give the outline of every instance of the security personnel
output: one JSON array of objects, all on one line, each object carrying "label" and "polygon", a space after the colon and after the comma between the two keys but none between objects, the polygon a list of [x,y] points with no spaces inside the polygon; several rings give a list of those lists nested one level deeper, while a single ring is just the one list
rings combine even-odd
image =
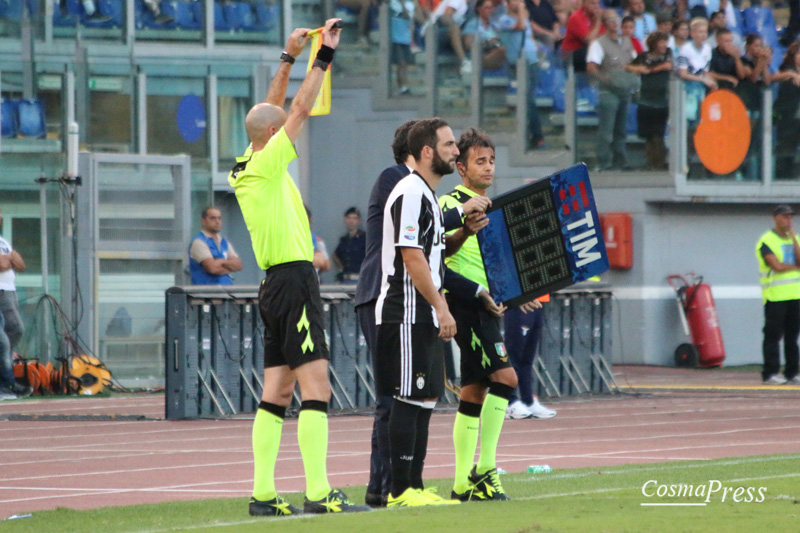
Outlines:
[{"label": "security personnel", "polygon": [[[765,321],[763,332],[763,354],[764,362],[762,376],[765,384],[800,384],[798,373],[798,335],[800,331],[800,245],[792,224],[792,218],[795,212],[789,205],[781,204],[776,207],[773,212],[775,227],[761,236],[755,248],[756,255],[759,265]],[[783,337],[785,362],[784,375],[780,375],[780,363],[779,344]]]},{"label": "security personnel", "polygon": [[222,216],[220,211],[214,207],[208,207],[202,211],[201,220],[202,229],[194,238],[189,249],[191,281],[193,285],[232,285],[233,281],[229,273],[243,270],[241,260],[230,242],[220,234],[222,223]]}]

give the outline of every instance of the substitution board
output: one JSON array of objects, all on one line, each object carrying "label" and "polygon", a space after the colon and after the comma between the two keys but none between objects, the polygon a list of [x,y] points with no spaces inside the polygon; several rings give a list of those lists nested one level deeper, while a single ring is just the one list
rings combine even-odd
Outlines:
[{"label": "substitution board", "polygon": [[581,163],[492,199],[492,206],[487,212],[490,223],[477,234],[491,293],[496,301],[513,307],[608,271],[609,263],[586,165]]}]

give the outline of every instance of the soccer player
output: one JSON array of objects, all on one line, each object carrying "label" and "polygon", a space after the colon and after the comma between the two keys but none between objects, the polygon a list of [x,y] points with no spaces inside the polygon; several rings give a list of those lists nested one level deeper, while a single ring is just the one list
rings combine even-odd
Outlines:
[{"label": "soccer player", "polygon": [[288,116],[283,109],[290,68],[308,40],[307,29],[296,29],[288,39],[281,64],[271,84],[265,103],[255,105],[247,114],[245,124],[251,144],[229,175],[229,183],[233,186],[250,235],[258,265],[267,272],[259,292],[259,310],[265,326],[265,366],[263,395],[253,426],[254,488],[248,509],[251,515],[292,515],[301,511],[276,494],[274,472],[286,409],[290,404],[295,383],[299,383],[302,401],[298,424],[298,440],[306,477],[305,513],[347,512],[369,510],[367,506],[352,505],[344,493],[329,486],[326,470],[328,431],[327,408],[331,393],[328,378],[328,349],[323,328],[323,316],[318,280],[312,263],[313,253],[309,223],[300,194],[287,170],[288,164],[297,157],[294,144],[312,108],[339,40],[339,29],[333,26],[340,19],[328,19],[322,32],[322,45],[310,70],[293,100]]},{"label": "soccer player", "polygon": [[[451,497],[462,501],[481,500],[508,500],[500,481],[495,462],[496,451],[509,400],[517,384],[517,376],[507,355],[501,331],[501,319],[505,306],[490,311],[472,300],[464,301],[454,294],[448,293],[447,300],[457,325],[456,341],[461,351],[461,395],[453,432],[455,452],[455,478]],[[475,196],[486,196],[486,191],[493,183],[495,164],[495,146],[487,134],[471,127],[461,135],[458,145],[459,153],[456,164],[463,183],[439,200],[444,211],[456,208]],[[488,284],[477,239],[461,229],[448,233],[446,244],[448,255],[447,266],[485,288]],[[477,465],[472,466],[479,436],[481,440],[480,456]],[[537,302],[523,305],[525,310],[541,307]]]},{"label": "soccer player", "polygon": [[417,164],[414,172],[400,180],[387,199],[384,214],[382,253],[382,284],[376,307],[378,367],[381,378],[377,382],[379,395],[394,396],[389,422],[390,454],[392,485],[387,507],[405,507],[429,505],[448,501],[440,498],[435,502],[423,491],[422,474],[427,448],[429,422],[437,399],[443,393],[444,383],[443,341],[450,341],[455,334],[455,322],[440,291],[444,274],[444,236],[443,217],[435,191],[443,176],[453,172],[458,151],[452,130],[443,119],[422,119],[412,127],[408,135],[409,152]]}]

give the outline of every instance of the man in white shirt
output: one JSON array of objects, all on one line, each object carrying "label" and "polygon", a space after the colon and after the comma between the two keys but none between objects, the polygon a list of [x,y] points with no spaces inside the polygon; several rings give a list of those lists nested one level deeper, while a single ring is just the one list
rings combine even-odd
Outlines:
[{"label": "man in white shirt", "polygon": [[[19,313],[15,282],[15,272],[23,272],[26,268],[25,263],[21,256],[6,239],[0,237],[0,399],[8,399],[14,397],[28,396],[32,392],[30,388],[16,384],[13,377],[13,370],[12,351],[18,344],[24,334],[24,327]],[[2,231],[2,211],[0,211],[0,231]]]}]

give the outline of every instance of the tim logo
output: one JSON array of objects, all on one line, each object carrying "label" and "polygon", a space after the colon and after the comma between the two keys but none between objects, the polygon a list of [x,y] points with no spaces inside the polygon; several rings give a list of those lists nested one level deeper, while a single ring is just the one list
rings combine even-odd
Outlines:
[{"label": "tim logo", "polygon": [[[559,197],[562,203],[562,211],[564,215],[568,215],[572,211],[578,211],[582,208],[589,207],[589,202],[588,197],[584,183],[580,181],[578,188],[580,192],[580,197],[576,193],[575,185],[569,185],[569,195],[567,195],[567,190],[562,188],[559,192]],[[571,201],[566,199],[571,198]]]},{"label": "tim logo", "polygon": [[561,208],[563,215],[575,214],[581,210],[586,209],[583,217],[567,225],[569,243],[576,258],[576,267],[581,267],[602,258],[601,252],[595,249],[598,243],[597,229],[591,209],[587,209],[590,204],[585,184],[581,180],[576,186],[571,184],[557,192],[562,203]]}]

